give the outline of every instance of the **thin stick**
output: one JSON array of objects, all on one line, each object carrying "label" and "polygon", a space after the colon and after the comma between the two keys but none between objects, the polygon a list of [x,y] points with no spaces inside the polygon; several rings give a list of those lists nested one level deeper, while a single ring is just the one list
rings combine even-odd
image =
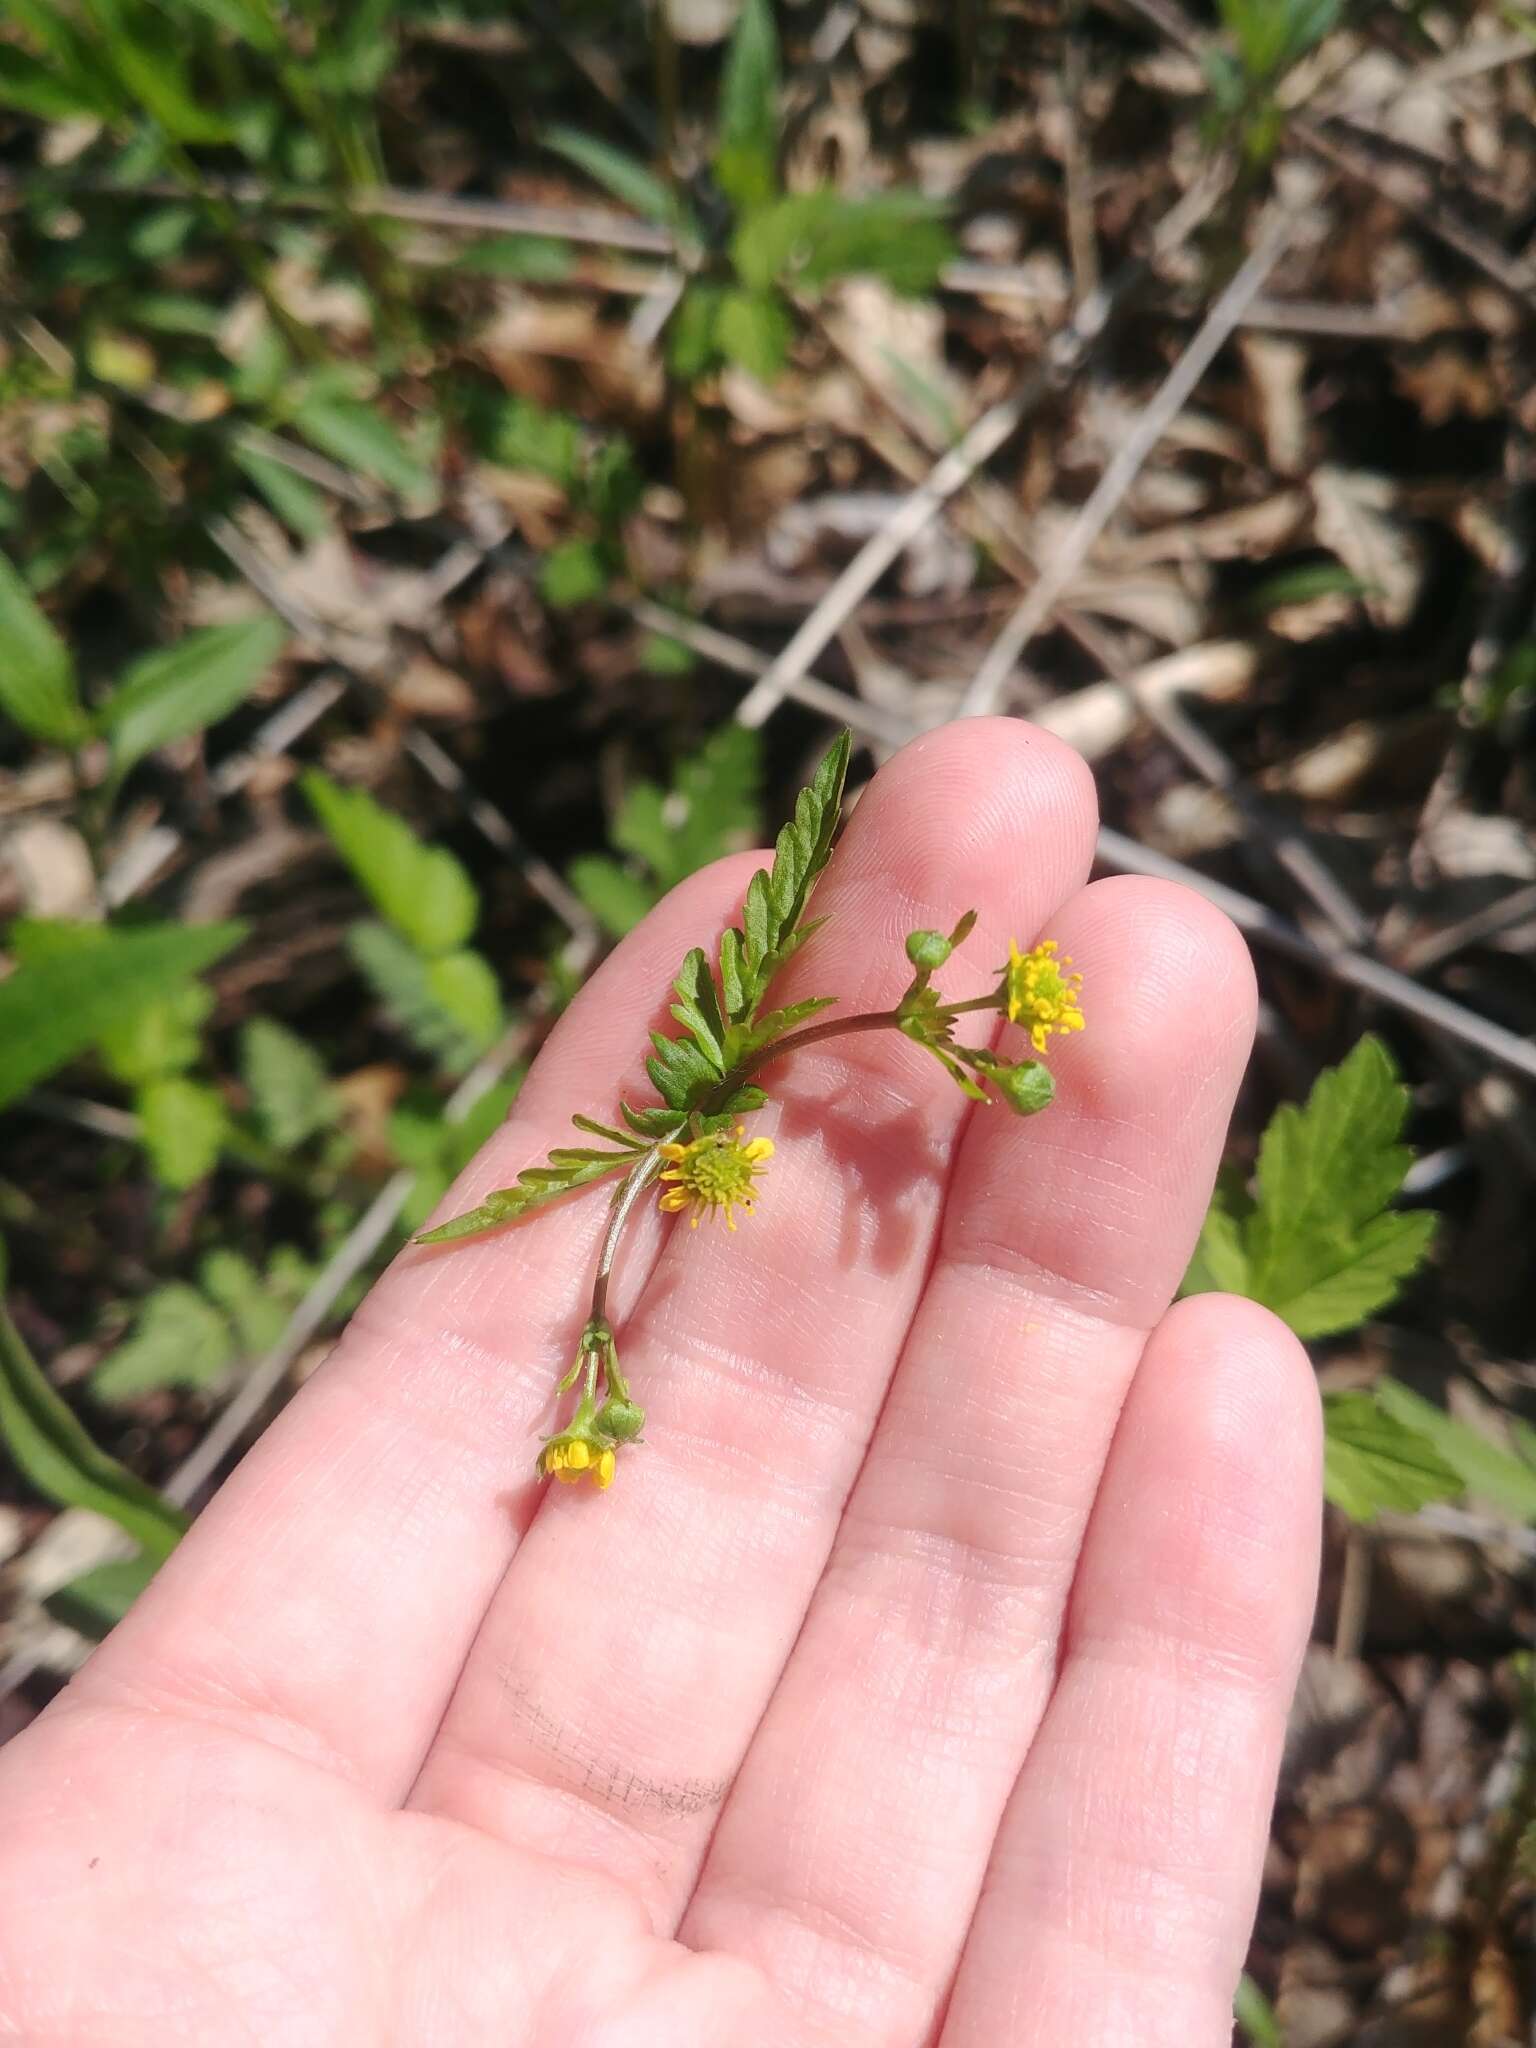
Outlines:
[{"label": "thin stick", "polygon": [[1280,259],[1300,223],[1298,215],[1289,212],[1272,221],[1264,235],[1210,309],[1199,330],[1111,460],[1034,584],[988,650],[959,706],[959,716],[985,715],[996,709],[1025,648],[1048,621],[1073,577],[1077,574],[1154,447],[1188,401],[1248,305]]}]

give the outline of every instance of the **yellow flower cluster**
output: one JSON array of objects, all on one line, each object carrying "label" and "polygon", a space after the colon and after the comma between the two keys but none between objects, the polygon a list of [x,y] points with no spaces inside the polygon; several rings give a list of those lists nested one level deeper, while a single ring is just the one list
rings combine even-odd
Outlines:
[{"label": "yellow flower cluster", "polygon": [[553,1439],[542,1452],[539,1462],[541,1472],[565,1484],[578,1484],[588,1477],[599,1490],[605,1490],[615,1477],[616,1459],[613,1448],[597,1448],[580,1437],[566,1436]]},{"label": "yellow flower cluster", "polygon": [[1072,965],[1070,956],[1060,956],[1057,941],[1047,939],[1023,955],[1011,940],[1008,961],[1003,971],[1007,1018],[1028,1031],[1035,1051],[1043,1055],[1051,1033],[1064,1035],[1085,1029],[1085,1019],[1080,1004],[1082,974],[1061,972]]},{"label": "yellow flower cluster", "polygon": [[690,1227],[697,1228],[701,1217],[722,1210],[729,1231],[737,1230],[734,1212],[738,1207],[747,1215],[753,1214],[756,1178],[775,1150],[771,1141],[761,1138],[746,1141],[745,1126],[737,1124],[733,1133],[727,1130],[708,1133],[685,1144],[665,1143],[658,1150],[668,1165],[661,1175],[660,1209],[672,1213],[690,1210]]}]

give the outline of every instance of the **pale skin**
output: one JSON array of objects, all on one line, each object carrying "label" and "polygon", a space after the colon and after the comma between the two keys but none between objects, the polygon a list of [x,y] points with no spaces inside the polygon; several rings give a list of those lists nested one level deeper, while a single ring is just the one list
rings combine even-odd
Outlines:
[{"label": "pale skin", "polygon": [[[1320,1445],[1314,1380],[1297,1342],[1255,1305],[1212,1295],[1169,1307],[1206,1203],[1253,1032],[1253,975],[1238,935],[1202,900],[1153,881],[1086,881],[1094,839],[1092,778],[1069,750],[1018,722],[975,721],[924,738],[887,764],[857,807],[815,901],[834,920],[785,974],[781,999],[836,990],[848,1012],[889,1005],[908,980],[902,938],[978,907],[980,926],[940,978],[956,999],[986,992],[1010,940],[1055,936],[1084,973],[1085,1032],[1051,1044],[1058,1100],[1034,1120],[968,1105],[930,1057],[892,1032],[862,1034],[785,1059],[751,1128],[777,1145],[754,1215],[734,1235],[645,1212],[625,1238],[610,1303],[627,1377],[650,1420],[607,1494],[537,1482],[533,1462],[582,1323],[606,1202],[589,1192],[491,1237],[402,1254],[336,1349],[229,1480],[135,1611],[35,1725],[0,1752],[0,2038],[45,2048],[965,2048],[1221,2048],[1252,1919],[1283,1725],[1315,1591]],[[568,1138],[571,1109],[611,1117],[617,1091],[648,1100],[638,1058],[681,955],[734,918],[754,860],[742,856],[693,877],[617,950],[559,1024],[504,1127],[443,1205],[453,1215]],[[1019,1032],[983,1016],[1001,1051],[1026,1052]]]}]

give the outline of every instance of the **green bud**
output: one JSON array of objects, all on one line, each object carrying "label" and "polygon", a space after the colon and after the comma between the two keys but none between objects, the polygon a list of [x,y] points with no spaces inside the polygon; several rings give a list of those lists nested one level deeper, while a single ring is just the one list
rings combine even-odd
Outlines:
[{"label": "green bud", "polygon": [[942,967],[951,955],[952,942],[939,932],[931,930],[919,930],[908,935],[905,944],[906,953],[911,964],[921,971],[932,972]]},{"label": "green bud", "polygon": [[644,1427],[645,1413],[639,1406],[628,1400],[610,1396],[594,1418],[593,1427],[598,1433],[616,1442],[629,1442],[636,1438]]},{"label": "green bud", "polygon": [[1053,1077],[1041,1062],[1026,1061],[1013,1066],[997,1066],[989,1076],[1002,1098],[1014,1112],[1022,1116],[1032,1115],[1048,1107],[1054,1098],[1055,1088]]}]

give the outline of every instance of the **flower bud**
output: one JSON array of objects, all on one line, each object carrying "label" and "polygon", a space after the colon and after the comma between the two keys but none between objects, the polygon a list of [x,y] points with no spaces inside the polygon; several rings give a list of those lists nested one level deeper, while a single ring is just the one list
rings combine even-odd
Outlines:
[{"label": "flower bud", "polygon": [[920,971],[933,972],[945,965],[952,951],[951,941],[939,932],[931,930],[919,930],[908,935],[905,944],[906,953],[911,964]]},{"label": "flower bud", "polygon": [[644,1426],[645,1416],[643,1409],[629,1400],[611,1396],[599,1410],[593,1421],[594,1431],[617,1442],[628,1442],[637,1437]]},{"label": "flower bud", "polygon": [[1053,1077],[1041,1062],[1026,1061],[1012,1066],[997,1066],[988,1076],[1007,1105],[1020,1116],[1032,1115],[1048,1107],[1054,1098],[1055,1088]]}]

